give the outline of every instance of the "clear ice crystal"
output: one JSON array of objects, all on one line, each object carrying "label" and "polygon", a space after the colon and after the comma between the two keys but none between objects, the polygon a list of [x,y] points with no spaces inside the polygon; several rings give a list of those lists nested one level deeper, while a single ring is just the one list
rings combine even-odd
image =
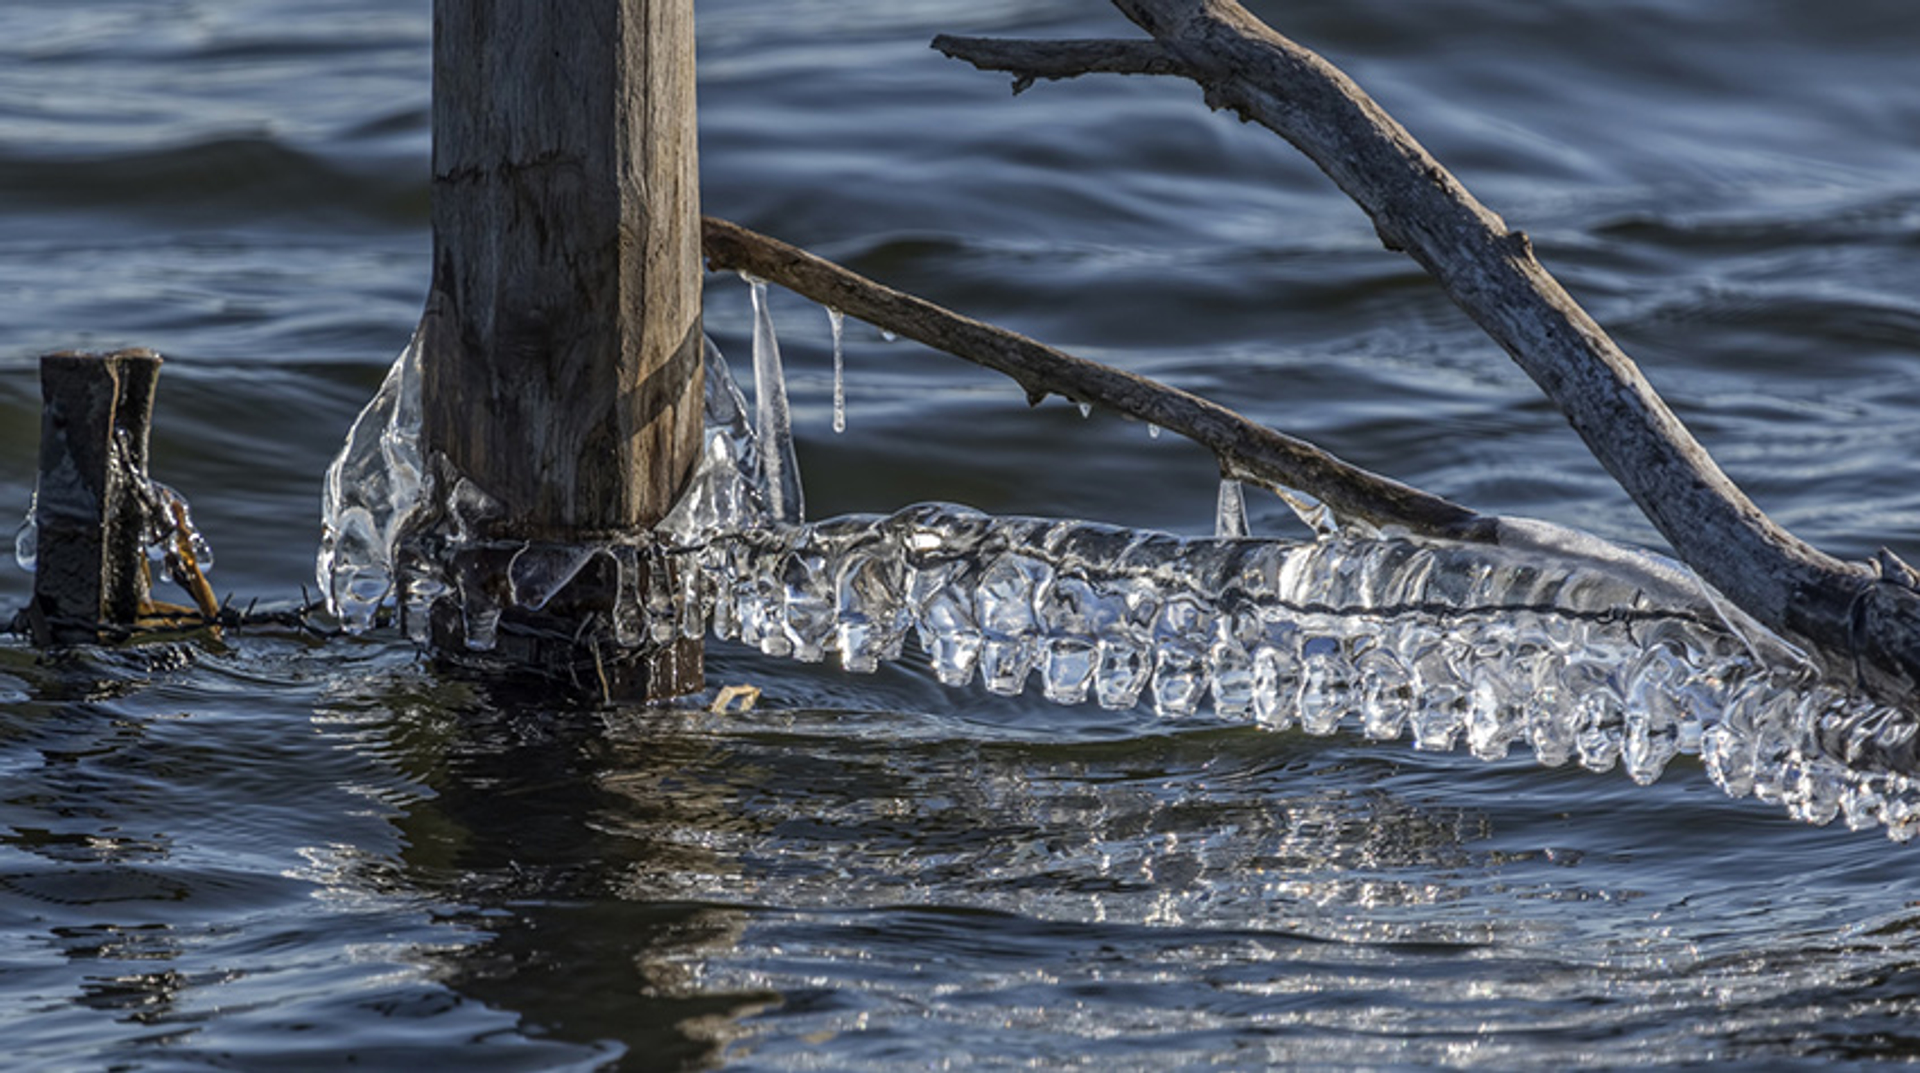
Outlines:
[{"label": "clear ice crystal", "polygon": [[164,483],[150,479],[146,483],[146,495],[149,511],[146,551],[150,560],[156,563],[171,561],[183,544],[192,556],[195,567],[202,572],[210,570],[215,562],[211,545],[193,522],[190,504],[183,495]]},{"label": "clear ice crystal", "polygon": [[417,335],[392,365],[378,391],[354,422],[343,446],[327,469],[322,502],[322,533],[316,564],[317,581],[324,600],[348,631],[358,633],[370,628],[379,609],[393,598],[396,578],[395,553],[400,533],[425,505],[431,493],[431,478],[420,456],[420,340]]},{"label": "clear ice crystal", "polygon": [[17,565],[23,570],[30,573],[36,571],[38,554],[38,507],[36,490],[15,539],[15,553]]},{"label": "clear ice crystal", "polygon": [[[194,570],[204,574],[214,566],[214,554],[210,544],[193,522],[191,506],[185,496],[166,484],[141,474],[135,467],[125,438],[114,444],[109,457],[121,480],[128,482],[142,502],[147,514],[143,548],[151,564],[174,563],[180,558],[182,548],[192,556]],[[37,486],[14,542],[16,564],[30,574],[38,569],[39,517],[38,490]]]},{"label": "clear ice crystal", "polygon": [[1238,480],[1231,477],[1225,477],[1220,480],[1216,516],[1215,537],[1222,539],[1250,536],[1250,531],[1242,486]]},{"label": "clear ice crystal", "polygon": [[516,551],[509,562],[508,569],[511,597],[515,605],[532,610],[544,608],[554,595],[571,582],[598,552],[597,548],[568,545],[530,545]]}]

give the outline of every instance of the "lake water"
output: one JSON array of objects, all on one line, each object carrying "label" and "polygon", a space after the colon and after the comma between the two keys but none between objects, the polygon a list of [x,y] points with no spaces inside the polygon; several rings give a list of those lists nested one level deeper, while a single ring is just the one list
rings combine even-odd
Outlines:
[{"label": "lake water", "polygon": [[[1197,722],[945,688],[916,660],[855,676],[713,644],[709,680],[765,690],[749,715],[676,707],[594,710],[433,674],[394,636],[325,641],[261,635],[42,659],[17,638],[0,645],[0,1012],[10,1064],[37,1069],[1054,1067],[1847,1064],[1920,1056],[1920,863],[1876,832],[1802,825],[1760,801],[1728,799],[1685,757],[1649,787],[1612,774]],[[1530,515],[1657,547],[1657,537],[1520,373],[1295,152],[1267,132],[1207,111],[1190,83],[1110,78],[1041,85],[1026,94],[927,49],[934,33],[1122,37],[1134,31],[1098,2],[699,3],[704,207],[986,320],[1203,393],[1364,465],[1487,511]],[[1363,2],[1254,5],[1258,13],[1349,71],[1491,207],[1531,234],[1544,262],[1621,342],[1725,466],[1780,522],[1836,554],[1920,553],[1920,11],[1909,2]],[[24,513],[34,477],[40,352],[143,344],[164,352],[153,470],[192,499],[224,595],[289,608],[311,575],[321,472],[417,319],[428,274],[429,4],[354,0],[8,0],[0,32],[0,508]],[[832,433],[827,317],[776,291],[811,515],[890,510],[917,501],[1209,533],[1218,472],[1199,449],[1056,401],[1030,410],[1012,383],[849,323],[848,431]],[[710,276],[706,326],[743,375],[751,322],[745,285]],[[1250,503],[1255,533],[1301,533],[1278,500]],[[9,568],[0,607],[23,604],[31,578]]]}]

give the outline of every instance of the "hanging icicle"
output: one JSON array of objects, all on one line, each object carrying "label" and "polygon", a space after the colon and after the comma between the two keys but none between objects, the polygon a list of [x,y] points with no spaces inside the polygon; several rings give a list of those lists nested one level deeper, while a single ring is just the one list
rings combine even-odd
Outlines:
[{"label": "hanging icicle", "polygon": [[1222,477],[1219,486],[1216,516],[1215,537],[1221,539],[1237,538],[1249,536],[1250,530],[1242,487],[1239,481],[1230,477]]},{"label": "hanging icicle", "polygon": [[789,406],[780,353],[771,317],[766,281],[742,276],[749,282],[754,316],[753,355],[755,376],[756,426],[760,463],[772,515],[778,520],[796,525],[804,519],[803,495],[794,447]]},{"label": "hanging icicle", "polygon": [[846,426],[846,406],[844,376],[844,355],[843,351],[844,313],[829,307],[827,311],[831,333],[833,368],[833,414],[832,427],[835,434],[844,433]]}]

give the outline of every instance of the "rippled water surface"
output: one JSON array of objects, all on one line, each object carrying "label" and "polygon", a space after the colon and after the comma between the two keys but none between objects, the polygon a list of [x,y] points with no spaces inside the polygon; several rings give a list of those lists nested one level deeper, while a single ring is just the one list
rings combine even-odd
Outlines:
[{"label": "rippled water surface", "polygon": [[[0,644],[0,1023],[22,1068],[837,1068],[1071,1066],[1833,1064],[1920,1055],[1920,928],[1913,849],[1724,795],[1685,757],[1655,783],[1364,740],[1195,723],[941,686],[922,659],[855,676],[714,643],[709,680],[765,690],[752,713],[588,708],[435,674],[397,637],[327,640],[265,634],[42,659],[16,639]],[[1206,394],[1365,465],[1472,505],[1658,546],[1650,529],[1518,371],[1299,156],[1265,131],[1208,112],[1191,84],[1119,78],[1042,85],[1025,94],[926,49],[935,32],[1095,37],[1133,32],[1101,3],[699,2],[704,207],[966,312]],[[1262,17],[1345,67],[1490,206],[1532,235],[1544,262],[1613,331],[1726,467],[1781,522],[1834,553],[1920,552],[1920,9],[1903,2],[1369,2],[1255,5]],[[154,473],[192,498],[223,595],[289,608],[311,572],[322,470],[417,319],[427,277],[429,4],[263,0],[9,0],[0,31],[0,507],[24,512],[33,480],[41,351],[146,344],[164,352]],[[775,291],[810,515],[890,510],[919,501],[1209,533],[1218,471],[1200,450],[1054,401],[1031,411],[1011,383],[848,323],[848,431],[832,433],[828,318]],[[743,373],[751,321],[746,287],[710,277],[706,326]],[[1280,502],[1253,500],[1255,533],[1301,533]],[[9,568],[0,604],[21,605],[31,579]]]}]

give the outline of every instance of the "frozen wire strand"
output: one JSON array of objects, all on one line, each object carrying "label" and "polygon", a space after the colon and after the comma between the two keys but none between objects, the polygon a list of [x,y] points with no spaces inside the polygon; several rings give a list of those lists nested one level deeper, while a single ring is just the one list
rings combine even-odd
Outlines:
[{"label": "frozen wire strand", "polygon": [[[1412,617],[1439,622],[1472,620],[1517,614],[1548,616],[1607,625],[1629,626],[1666,622],[1711,629],[1720,620],[1684,610],[1642,607],[1573,608],[1547,602],[1496,601],[1466,606],[1446,602],[1414,600],[1390,603],[1340,604],[1264,595],[1260,604],[1300,616],[1379,621]],[[984,544],[963,558],[985,560],[1010,554],[1038,562],[1091,582],[1114,582],[1132,578],[1149,579],[1151,572],[1067,565],[1044,548],[1003,544]],[[699,548],[741,539],[769,550],[798,547],[812,534],[834,530],[832,521],[793,529],[783,527],[750,533],[717,534]],[[1178,591],[1191,592],[1182,585]]]},{"label": "frozen wire strand", "polygon": [[[1790,751],[1766,762],[1767,784],[1774,789],[1759,794],[1764,801],[1784,803],[1794,817],[1820,824],[1844,811],[1851,826],[1858,827],[1877,820],[1887,825],[1890,836],[1902,841],[1914,833],[1901,812],[1884,813],[1875,806],[1870,809],[1859,801],[1841,802],[1837,796],[1841,786],[1872,786],[1873,775],[1849,771],[1827,752],[1802,753],[1780,734],[1794,734],[1793,728],[1784,726],[1766,742]],[[957,628],[961,639],[957,646],[938,645],[927,650],[930,659],[951,661],[952,681],[942,674],[949,685],[958,685],[977,676],[988,691],[1005,692],[1022,688],[1028,671],[1041,672],[1034,655],[1014,656],[1014,664],[1005,663],[1012,645],[1032,653],[1036,647],[1063,638],[1094,639],[1094,634],[1069,633],[994,639],[985,620],[975,621],[965,609],[958,621],[948,621],[941,613],[930,619],[915,597],[906,596],[908,603],[900,609],[908,616],[893,628],[903,636],[917,636],[924,647],[929,638]],[[1655,609],[1622,607],[1582,611],[1554,605],[1495,601],[1464,607],[1453,603],[1332,606],[1263,597],[1261,602],[1271,607],[1293,607],[1304,611],[1303,622],[1329,614],[1345,618],[1350,626],[1366,631],[1368,622],[1386,620],[1415,613],[1432,621],[1462,623],[1470,618],[1485,621],[1504,619],[1529,608],[1541,614],[1625,624],[1630,638],[1635,623],[1682,620],[1717,633],[1716,614],[1708,611],[1688,615]],[[1651,754],[1642,749],[1638,760],[1619,751],[1630,739],[1635,721],[1630,714],[1594,726],[1614,736],[1613,752],[1602,750],[1597,759],[1587,757],[1585,745],[1567,747],[1580,751],[1583,765],[1605,771],[1619,755],[1627,773],[1642,783],[1656,779],[1672,755],[1697,753],[1698,745],[1686,746],[1684,730],[1677,737],[1642,718],[1642,733],[1651,735],[1650,741],[1676,743],[1664,752],[1656,743]],[[1118,701],[1111,703],[1103,696],[1100,702],[1109,707],[1130,707],[1137,703],[1162,704],[1168,696],[1180,698],[1162,714],[1172,719],[1200,714],[1197,699],[1205,689],[1219,689],[1217,680],[1190,686],[1177,683],[1163,688],[1161,676],[1168,672],[1165,661],[1149,662]],[[785,598],[776,593],[762,593],[758,598],[772,600],[765,612],[753,618],[760,623],[751,637],[742,629],[741,642],[759,646],[767,655],[788,656],[801,651],[793,630],[819,629],[818,624],[785,622],[779,608]],[[1003,556],[1023,557],[1041,561],[1053,559],[1041,548],[985,538],[985,533],[982,540],[954,550],[954,557],[976,563],[1004,562]],[[1052,560],[1064,576],[1070,571],[1097,584],[1108,577],[1147,580],[1155,571],[1136,572],[1117,560],[1080,561],[1070,568],[1061,560]],[[982,582],[975,572],[964,571],[939,588],[945,602],[969,609],[986,594],[984,589],[975,593],[970,586]],[[1476,744],[1471,723],[1461,723],[1445,731],[1447,744],[1436,747],[1456,748],[1454,734],[1466,734],[1465,742],[1479,757],[1491,758],[1487,751],[1508,741],[1530,741],[1523,732],[1504,733]],[[829,522],[818,525],[822,538],[831,542],[857,535],[858,527]],[[844,641],[822,635],[812,646],[816,660],[823,651],[839,651],[844,659],[851,654]],[[793,549],[808,539],[803,536],[764,541],[767,551],[778,556],[782,548]],[[1288,676],[1301,685],[1289,687],[1286,696],[1307,688],[1312,676],[1303,668],[1293,670],[1289,664]],[[1712,713],[1689,709],[1693,714],[1677,714],[1679,722],[1704,728]],[[1203,598],[1201,594],[1175,581],[1169,600]],[[1049,698],[1064,703],[1082,703],[1086,697],[1084,676],[1078,689],[1068,691],[1072,699],[1063,700],[1048,692]],[[869,670],[874,659],[889,661],[900,658],[897,651],[890,655],[883,650],[865,652],[864,659]],[[1747,796],[1738,781],[1724,782],[1715,768],[1715,782],[1735,796]],[[1189,670],[1204,679],[1218,670],[1195,662]],[[1231,712],[1218,708],[1220,719],[1245,719],[1244,708]],[[1001,663],[992,671],[987,662],[994,647],[999,646]],[[1195,545],[1206,542],[1182,542],[1173,537],[1167,551],[1177,555],[1182,544]],[[1615,688],[1620,700],[1627,701],[1635,694],[1632,689]],[[981,517],[983,524],[1003,526],[1010,520]],[[1389,741],[1400,734],[1378,734],[1368,730],[1370,737]],[[1313,733],[1332,732],[1335,723],[1319,723],[1325,730],[1308,728]],[[1838,780],[1824,791],[1817,785],[1821,779]],[[1361,710],[1343,710],[1336,723]],[[1649,680],[1653,687],[1663,687],[1664,677]],[[1357,667],[1340,673],[1348,676],[1361,670]],[[953,591],[951,584],[961,584],[961,591]],[[1140,643],[1151,645],[1145,638],[1135,638]],[[723,630],[718,636],[734,636]],[[969,648],[965,635],[973,637]],[[751,543],[757,535],[746,536]],[[1129,642],[1128,649],[1139,651]],[[1292,678],[1299,673],[1309,677]]]}]

